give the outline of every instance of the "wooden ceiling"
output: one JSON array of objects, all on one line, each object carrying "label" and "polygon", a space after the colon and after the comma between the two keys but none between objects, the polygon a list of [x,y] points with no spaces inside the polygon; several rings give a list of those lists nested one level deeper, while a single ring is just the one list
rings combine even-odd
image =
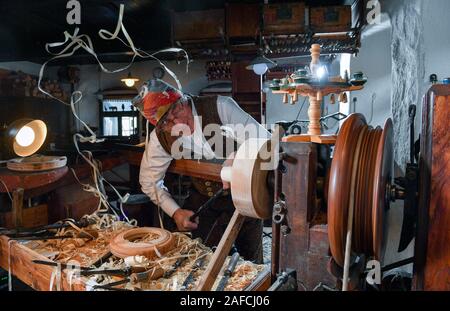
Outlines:
[{"label": "wooden ceiling", "polygon": [[[236,2],[263,3],[263,0],[245,1],[221,0],[110,0],[81,0],[81,18],[80,33],[90,35],[97,51],[105,62],[123,62],[130,58],[124,52],[128,50],[120,43],[102,40],[98,35],[98,30],[103,28],[111,31],[115,29],[120,4],[125,3],[125,12],[124,23],[136,46],[147,51],[154,51],[171,46],[170,34],[171,30],[170,11],[187,11],[224,8],[225,4]],[[72,33],[75,26],[66,24],[66,16],[69,11],[66,7],[67,0],[14,0],[10,1],[2,1],[0,8],[0,62],[11,61],[31,61],[41,63],[50,57],[44,47],[47,42],[59,42],[64,40],[63,32],[67,30]],[[337,0],[333,1],[319,0],[306,0],[307,5],[321,5],[352,4],[355,0]],[[71,58],[71,62],[80,64],[93,62],[93,57],[87,57],[80,51],[78,56]],[[269,1],[269,3],[288,2],[297,2],[299,1]]]}]

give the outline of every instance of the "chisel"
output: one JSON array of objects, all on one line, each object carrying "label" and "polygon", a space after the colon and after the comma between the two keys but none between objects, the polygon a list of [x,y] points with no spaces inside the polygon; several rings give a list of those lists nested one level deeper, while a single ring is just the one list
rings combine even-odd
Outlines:
[{"label": "chisel", "polygon": [[216,192],[210,199],[209,197],[208,201],[201,206],[200,207],[190,218],[191,223],[192,222],[195,222],[195,219],[203,212],[212,206],[212,203],[216,200],[222,195],[225,190],[223,188]]},{"label": "chisel", "polygon": [[180,288],[181,291],[186,291],[188,287],[194,280],[194,276],[197,271],[202,268],[205,262],[206,256],[205,254],[204,256],[196,260],[196,261],[193,266],[191,271],[185,280]]},{"label": "chisel", "polygon": [[228,266],[224,272],[223,275],[222,279],[220,281],[218,287],[217,285],[216,291],[224,291],[225,288],[235,269],[240,257],[239,253],[235,252],[230,259]]}]

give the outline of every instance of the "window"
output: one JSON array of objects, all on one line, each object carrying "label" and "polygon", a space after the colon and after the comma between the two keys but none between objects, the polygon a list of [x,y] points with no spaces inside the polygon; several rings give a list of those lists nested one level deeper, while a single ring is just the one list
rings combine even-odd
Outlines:
[{"label": "window", "polygon": [[136,130],[137,118],[138,117],[122,117],[122,132],[121,136],[130,136],[136,133],[135,128]]},{"label": "window", "polygon": [[128,98],[119,98],[106,98],[101,101],[100,118],[101,134],[105,137],[128,138],[139,133],[139,113],[132,105],[132,97]]},{"label": "window", "polygon": [[104,117],[103,120],[103,136],[118,136],[118,118],[116,117]]}]

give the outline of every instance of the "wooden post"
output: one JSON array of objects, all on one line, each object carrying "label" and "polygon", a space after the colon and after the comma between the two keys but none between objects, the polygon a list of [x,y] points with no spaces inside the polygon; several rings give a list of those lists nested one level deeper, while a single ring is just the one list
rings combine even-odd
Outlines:
[{"label": "wooden post", "polygon": [[319,44],[313,44],[310,49],[311,55],[312,61],[311,59],[311,64],[315,64],[313,65],[319,64],[320,60],[320,58],[321,48]]},{"label": "wooden post", "polygon": [[[310,104],[308,112],[309,120],[310,121],[308,131],[308,135],[321,135],[320,116],[321,118],[321,107],[320,107],[322,100],[322,96],[320,92],[316,94],[314,93],[310,94],[309,99]],[[321,49],[319,44],[313,44],[310,50],[312,59],[310,64],[311,70],[319,64],[320,60],[320,55]]]},{"label": "wooden post", "polygon": [[221,240],[208,265],[202,277],[196,290],[201,291],[210,291],[223,265],[225,260],[229,253],[233,244],[236,239],[246,217],[242,215],[236,210],[233,215],[223,235]]},{"label": "wooden post", "polygon": [[321,135],[321,127],[320,123],[321,111],[321,101],[319,101],[317,96],[318,95],[314,94],[309,96],[309,101],[310,103],[308,111],[309,121],[310,121],[308,129],[308,134],[311,135]]},{"label": "wooden post", "polygon": [[22,227],[23,221],[23,203],[24,189],[20,188],[17,188],[13,193],[13,194],[12,217],[14,222],[15,228],[19,228]]}]

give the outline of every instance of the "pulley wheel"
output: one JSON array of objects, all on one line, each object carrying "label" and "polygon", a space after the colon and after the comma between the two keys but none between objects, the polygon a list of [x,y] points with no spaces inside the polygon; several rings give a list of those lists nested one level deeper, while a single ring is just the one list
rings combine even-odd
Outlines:
[{"label": "pulley wheel", "polygon": [[389,208],[390,200],[388,196],[388,188],[392,181],[393,173],[393,154],[394,150],[393,143],[393,124],[391,119],[388,119],[385,124],[380,143],[378,147],[375,174],[375,179],[373,200],[372,221],[374,254],[376,259],[380,261],[384,257],[384,253],[386,244],[386,223],[386,213]]},{"label": "pulley wheel", "polygon": [[360,132],[365,128],[366,122],[364,116],[360,114],[353,114],[347,118],[340,131],[336,142],[332,164],[330,171],[330,176],[328,190],[328,228],[329,240],[331,252],[337,264],[343,266],[344,261],[345,239],[347,226],[348,208],[350,197],[350,187],[351,183],[353,162]]},{"label": "pulley wheel", "polygon": [[336,144],[330,174],[328,194],[328,230],[331,253],[339,267],[344,265],[345,247],[348,219],[348,211],[351,203],[353,203],[354,214],[352,232],[352,252],[373,256],[378,260],[382,259],[385,242],[384,238],[385,212],[388,206],[387,191],[392,178],[393,149],[392,136],[393,138],[392,121],[388,119],[383,130],[379,127],[374,129],[368,126],[363,115],[359,114],[353,114],[347,118],[340,131]]}]

